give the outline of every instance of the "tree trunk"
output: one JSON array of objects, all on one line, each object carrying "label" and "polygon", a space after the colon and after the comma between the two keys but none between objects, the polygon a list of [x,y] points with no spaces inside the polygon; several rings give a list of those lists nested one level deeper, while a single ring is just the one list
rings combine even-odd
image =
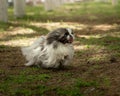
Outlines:
[{"label": "tree trunk", "polygon": [[25,0],[14,0],[14,15],[17,17],[23,17],[25,14]]},{"label": "tree trunk", "polygon": [[63,3],[74,3],[76,1],[74,0],[62,0]]},{"label": "tree trunk", "polygon": [[36,6],[37,4],[37,0],[33,0],[33,6]]},{"label": "tree trunk", "polygon": [[50,11],[50,10],[54,10],[55,8],[60,6],[62,4],[61,0],[45,0],[44,5],[45,6],[45,10]]},{"label": "tree trunk", "polygon": [[118,0],[112,0],[112,5],[114,6],[118,4]]},{"label": "tree trunk", "polygon": [[75,2],[75,0],[71,0],[68,2],[73,3]]},{"label": "tree trunk", "polygon": [[62,4],[62,0],[56,0],[54,1],[55,7],[60,7]]},{"label": "tree trunk", "polygon": [[9,21],[8,20],[7,8],[8,4],[7,6],[7,0],[0,0],[0,21],[5,22]]},{"label": "tree trunk", "polygon": [[44,4],[45,8],[45,10],[49,11],[55,9],[54,0],[45,0]]}]

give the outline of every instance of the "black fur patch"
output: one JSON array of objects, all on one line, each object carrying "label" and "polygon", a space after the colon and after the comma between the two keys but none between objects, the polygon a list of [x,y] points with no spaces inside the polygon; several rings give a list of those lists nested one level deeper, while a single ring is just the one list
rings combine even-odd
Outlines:
[{"label": "black fur patch", "polygon": [[[68,30],[65,28],[59,28],[55,30],[48,34],[47,40],[47,44],[51,44],[55,42],[53,41],[57,42],[60,42],[64,44],[67,43],[68,43],[67,37],[69,34]],[[56,42],[54,45],[54,48],[58,47],[57,46]]]}]

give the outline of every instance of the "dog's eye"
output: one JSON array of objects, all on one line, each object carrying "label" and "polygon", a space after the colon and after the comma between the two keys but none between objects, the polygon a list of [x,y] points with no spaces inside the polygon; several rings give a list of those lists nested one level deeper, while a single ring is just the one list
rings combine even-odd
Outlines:
[{"label": "dog's eye", "polygon": [[65,33],[64,36],[70,35],[69,34],[69,33]]}]

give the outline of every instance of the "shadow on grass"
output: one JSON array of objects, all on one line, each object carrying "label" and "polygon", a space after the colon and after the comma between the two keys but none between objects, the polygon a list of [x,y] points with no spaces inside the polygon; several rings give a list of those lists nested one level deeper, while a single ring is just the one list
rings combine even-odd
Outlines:
[{"label": "shadow on grass", "polygon": [[[54,16],[54,14],[52,15],[44,15],[37,14],[33,15],[25,15],[25,16],[21,18],[16,18],[18,19],[14,20],[11,21],[16,21],[16,20],[18,21],[26,22],[30,21],[39,22],[79,22],[77,23],[81,22],[80,23],[82,22],[84,24],[89,24],[94,23],[101,24],[105,24],[118,23],[118,24],[120,23],[119,20],[119,16],[113,15],[112,15],[108,17],[107,15],[101,14],[86,14],[78,15],[80,14],[76,15],[66,15],[68,16],[64,15],[58,15]],[[62,14],[64,13],[60,13],[58,14]]]}]

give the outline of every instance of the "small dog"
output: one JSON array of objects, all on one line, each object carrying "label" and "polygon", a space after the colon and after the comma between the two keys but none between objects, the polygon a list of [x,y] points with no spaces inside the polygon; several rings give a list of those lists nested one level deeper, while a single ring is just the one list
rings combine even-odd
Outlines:
[{"label": "small dog", "polygon": [[73,57],[74,53],[74,49],[72,43],[74,39],[74,35],[72,29],[68,28],[59,28],[55,30],[54,30],[46,35],[47,36],[42,36],[34,42],[31,46],[22,48],[21,51],[22,49],[22,54],[25,56],[27,61],[29,61],[24,65],[29,66],[36,65],[40,66],[44,68],[59,68],[64,66],[69,65],[69,64]]}]

